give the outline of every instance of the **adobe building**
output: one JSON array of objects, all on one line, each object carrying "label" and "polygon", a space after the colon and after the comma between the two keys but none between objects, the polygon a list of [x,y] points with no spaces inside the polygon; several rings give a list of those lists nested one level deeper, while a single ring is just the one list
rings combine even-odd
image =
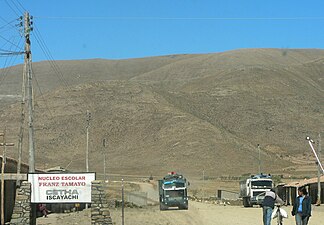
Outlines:
[{"label": "adobe building", "polygon": [[[296,182],[292,182],[283,186],[283,191],[282,195],[284,196],[284,201],[289,205],[293,205],[297,196],[298,196],[298,188],[301,187],[306,187],[311,198],[313,204],[317,203],[318,189],[318,179],[317,177],[315,178],[307,179]],[[324,176],[323,174],[320,178],[321,188],[320,199],[321,197],[321,204],[324,203]]]}]

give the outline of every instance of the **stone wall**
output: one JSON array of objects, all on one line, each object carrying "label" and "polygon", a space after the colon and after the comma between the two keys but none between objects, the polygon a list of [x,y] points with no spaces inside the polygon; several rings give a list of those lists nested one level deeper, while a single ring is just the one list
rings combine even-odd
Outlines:
[{"label": "stone wall", "polygon": [[30,224],[31,208],[30,204],[31,196],[31,184],[27,182],[23,181],[21,185],[16,191],[16,199],[14,208],[11,221],[10,220],[10,224],[15,225],[23,225]]},{"label": "stone wall", "polygon": [[112,220],[110,215],[108,198],[104,190],[104,182],[102,181],[93,181],[92,184],[92,190],[91,217],[91,225],[113,225]]}]

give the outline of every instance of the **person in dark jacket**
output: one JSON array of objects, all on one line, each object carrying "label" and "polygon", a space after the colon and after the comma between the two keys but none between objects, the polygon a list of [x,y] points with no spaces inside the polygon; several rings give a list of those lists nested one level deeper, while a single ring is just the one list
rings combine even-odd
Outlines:
[{"label": "person in dark jacket", "polygon": [[277,195],[274,188],[273,187],[270,191],[266,191],[265,196],[265,197],[262,204],[263,212],[263,224],[266,225],[271,225],[271,219],[273,208],[274,210],[275,203],[278,203],[282,205],[284,204],[283,200]]},{"label": "person in dark jacket", "polygon": [[304,187],[299,187],[298,190],[298,197],[297,197],[293,206],[292,212],[292,216],[295,216],[296,224],[297,225],[307,225],[310,217],[311,215],[311,198],[306,194],[308,194],[306,188]]}]

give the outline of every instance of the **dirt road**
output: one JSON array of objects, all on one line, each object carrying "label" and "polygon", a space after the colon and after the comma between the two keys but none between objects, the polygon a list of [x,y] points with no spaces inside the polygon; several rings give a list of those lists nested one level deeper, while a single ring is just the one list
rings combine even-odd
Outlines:
[{"label": "dirt road", "polygon": [[[189,211],[183,210],[178,210],[160,211],[157,206],[143,209],[125,209],[125,224],[134,225],[258,225],[258,224],[262,225],[262,209],[258,207],[252,208],[246,208],[238,206],[223,206],[203,203],[195,202],[189,202]],[[319,207],[313,207],[313,216],[310,221],[309,225],[323,225],[324,217],[324,206]],[[121,225],[121,210],[111,212],[114,221],[117,225]],[[290,217],[284,221],[284,225],[295,225],[294,217]],[[291,207],[284,207],[285,211],[291,212]],[[272,224],[276,224],[274,220]]]},{"label": "dirt road", "polygon": [[[195,202],[189,202],[189,210],[176,210],[160,211],[158,206],[153,206],[137,209],[139,208],[125,208],[125,225],[262,225],[262,209],[257,207],[253,208],[246,208],[239,206],[223,206],[211,204]],[[36,221],[38,225],[54,225],[58,224],[63,225],[70,225],[74,224],[83,225],[91,225],[89,209],[78,213],[60,214],[50,214],[48,218],[40,218]],[[324,217],[324,205],[318,207],[313,206],[313,215],[309,223],[311,225],[323,225]],[[121,225],[121,209],[112,209],[111,214],[114,224]],[[284,221],[284,225],[295,225],[294,217],[290,217]],[[284,207],[285,211],[291,212],[291,207]],[[274,225],[275,221],[271,222]]]},{"label": "dirt road", "polygon": [[[261,207],[245,208],[241,206],[221,205],[191,201],[189,201],[189,210],[172,210],[160,211],[158,203],[158,191],[156,185],[151,183],[133,182],[139,186],[139,190],[148,193],[148,202],[156,204],[153,206],[147,206],[143,208],[125,208],[125,225],[262,225],[262,211]],[[81,212],[65,214],[50,214],[48,218],[40,218],[36,221],[38,225],[54,225],[58,224],[63,225],[70,225],[74,224],[81,225],[90,225],[90,209]],[[313,215],[310,220],[310,225],[323,225],[324,217],[324,205],[318,207],[312,206]],[[121,208],[116,209],[111,209],[110,211],[112,219],[115,225],[121,225],[121,214],[122,216]],[[284,220],[284,225],[295,225],[294,217],[289,216],[289,218]],[[283,207],[290,215],[291,207]],[[272,223],[274,225],[276,221],[274,219]]]}]

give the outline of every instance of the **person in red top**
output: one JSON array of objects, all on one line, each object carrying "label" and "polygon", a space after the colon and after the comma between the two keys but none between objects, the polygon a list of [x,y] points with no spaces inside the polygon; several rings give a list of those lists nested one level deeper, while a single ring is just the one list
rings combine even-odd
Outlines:
[{"label": "person in red top", "polygon": [[49,211],[48,210],[46,207],[46,204],[42,204],[42,203],[38,205],[38,206],[39,211],[44,215],[42,216],[47,217]]}]

